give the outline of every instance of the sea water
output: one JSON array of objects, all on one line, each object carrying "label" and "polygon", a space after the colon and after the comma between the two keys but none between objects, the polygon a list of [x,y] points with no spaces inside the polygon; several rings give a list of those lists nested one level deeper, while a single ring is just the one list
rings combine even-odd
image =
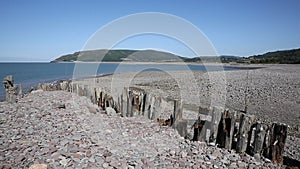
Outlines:
[{"label": "sea water", "polygon": [[[203,71],[207,71],[234,70],[239,68],[229,67],[215,66],[211,65],[209,66],[190,64],[145,64],[141,63],[135,64],[129,64],[107,63],[0,63],[0,78],[1,82],[7,75],[12,75],[14,79],[14,83],[17,85],[22,84],[23,90],[25,93],[32,87],[36,87],[39,83],[52,82],[60,80],[73,79],[87,77],[92,77],[99,76],[107,74],[127,72],[150,71],[171,71],[182,70]],[[2,84],[0,86],[0,100],[3,100],[5,97],[5,90]]]}]

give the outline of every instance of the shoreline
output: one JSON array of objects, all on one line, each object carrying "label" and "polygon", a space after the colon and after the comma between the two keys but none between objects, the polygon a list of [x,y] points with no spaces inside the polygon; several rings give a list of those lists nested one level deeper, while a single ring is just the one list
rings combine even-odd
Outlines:
[{"label": "shoreline", "polygon": [[[239,106],[239,102],[243,99],[242,93],[236,93],[239,89],[245,85],[250,84],[254,85],[252,90],[251,99],[252,100],[249,104],[249,114],[256,113],[255,115],[262,119],[264,123],[269,121],[286,123],[290,126],[287,141],[284,152],[286,156],[299,161],[299,143],[300,141],[299,136],[293,134],[299,132],[292,129],[295,125],[299,124],[298,117],[297,101],[299,89],[297,91],[297,85],[300,81],[299,70],[297,66],[277,66],[271,66],[264,69],[238,70],[225,72],[229,95],[233,95],[233,98],[229,97],[228,104],[235,103],[235,106]],[[178,90],[175,85],[180,82],[175,82],[174,79],[163,72],[152,72],[142,72],[141,74],[127,73],[112,74],[95,78],[85,79],[81,79],[78,81],[84,85],[92,85],[91,82],[98,81],[93,85],[97,85],[100,87],[110,87],[112,78],[116,78],[116,82],[122,85],[123,80],[133,76],[131,86],[155,92],[161,90],[164,97],[176,97]],[[204,99],[202,101],[207,99],[206,92],[202,87],[204,87],[211,85],[206,77],[207,73],[205,72],[193,72],[201,83],[199,87],[187,84],[187,87],[193,89],[190,91],[200,91],[201,95]],[[28,97],[35,98],[32,100],[43,101],[40,97],[42,95],[52,95],[59,98],[57,99],[62,101],[67,93],[58,96],[54,93],[59,93],[59,91],[49,92],[38,91],[28,95],[17,104],[22,104]],[[187,75],[185,71],[175,71],[173,75],[181,78],[179,79],[186,83],[187,79],[186,80]],[[188,97],[183,98],[185,103],[190,104],[195,102],[195,97],[193,97],[193,93],[186,93]],[[248,74],[254,78],[250,81],[245,80],[245,75]],[[211,72],[218,77],[221,72]],[[188,111],[184,110],[184,116],[188,117]],[[281,93],[281,91],[289,92],[291,93]],[[296,151],[296,156],[292,153]],[[84,99],[87,97],[79,97]],[[290,102],[292,101],[296,101],[296,103]],[[234,89],[234,92],[229,92]],[[290,96],[296,96],[294,98]]]},{"label": "shoreline", "polygon": [[[122,64],[127,65],[168,65],[166,66],[173,65],[177,65],[179,66],[184,65],[188,66],[189,65],[210,66],[221,66],[228,67],[227,65],[219,64],[197,64],[194,63],[194,64],[183,62],[83,62],[81,63],[91,64],[113,64],[118,65]],[[116,72],[111,72],[113,73],[104,73],[91,76],[80,77],[77,79],[72,79],[72,77],[68,78],[56,78],[50,77],[52,78],[48,80],[42,79],[44,78],[38,79],[36,79],[31,81],[27,81],[23,83],[22,81],[17,84],[22,83],[23,87],[23,91],[25,91],[25,93],[31,89],[32,88],[36,88],[38,85],[38,83],[55,83],[56,81],[69,80],[79,80],[87,78],[97,78],[103,76],[111,75],[112,74]],[[77,64],[74,62],[59,62],[49,63],[43,62],[40,64],[62,64],[60,63],[67,64]],[[4,88],[1,88],[0,86],[1,91],[0,101],[6,100],[5,99],[5,93]],[[233,67],[232,68],[239,69],[243,69],[245,68]],[[39,64],[37,63],[27,63],[27,62],[24,64]],[[202,71],[207,71],[205,70],[199,70]],[[21,63],[16,63],[18,64],[23,64]],[[7,63],[7,64],[11,64],[11,63]],[[12,64],[16,64],[14,63],[12,63]]]}]

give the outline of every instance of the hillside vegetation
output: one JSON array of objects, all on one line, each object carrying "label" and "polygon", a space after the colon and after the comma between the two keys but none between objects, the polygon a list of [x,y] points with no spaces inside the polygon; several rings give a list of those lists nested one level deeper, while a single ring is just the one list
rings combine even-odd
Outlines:
[{"label": "hillside vegetation", "polygon": [[178,61],[182,61],[180,56],[175,55],[170,53],[152,50],[90,50],[92,51],[87,51],[75,52],[75,53],[62,56],[54,60],[53,62],[72,62],[76,61],[89,62],[117,62],[126,61],[147,62],[165,62]]},{"label": "hillside vegetation", "polygon": [[251,56],[247,59],[249,59],[251,63],[270,63],[287,64],[300,64],[300,49],[295,49],[291,50],[286,50],[273,52],[269,52],[262,55],[259,55]]},{"label": "hillside vegetation", "polygon": [[106,50],[103,49],[99,50],[94,50],[77,52],[70,54],[64,55],[51,62],[76,62],[74,61],[83,62],[119,62],[123,61],[142,62],[182,62],[180,61],[189,62],[212,62],[233,63],[253,63],[276,64],[300,64],[300,49],[286,50],[280,51],[270,52],[260,55],[256,55],[247,57],[227,56],[204,56],[191,58],[183,57],[170,53],[152,50]]}]

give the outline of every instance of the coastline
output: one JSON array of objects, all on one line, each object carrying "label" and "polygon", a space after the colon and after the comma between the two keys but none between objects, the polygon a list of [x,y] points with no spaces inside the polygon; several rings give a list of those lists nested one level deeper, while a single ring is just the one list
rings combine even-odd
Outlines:
[{"label": "coastline", "polygon": [[[299,152],[300,148],[299,131],[294,128],[299,122],[297,118],[298,112],[297,101],[299,97],[297,85],[300,81],[299,75],[300,71],[298,66],[284,65],[273,65],[262,69],[248,69],[232,71],[218,72],[209,72],[210,74],[219,78],[221,73],[224,73],[228,92],[226,106],[232,106],[238,110],[243,109],[243,91],[238,91],[248,84],[254,85],[250,87],[252,91],[249,105],[247,113],[256,115],[263,121],[275,121],[289,124],[289,134],[284,151],[285,157],[295,160],[295,163],[299,162],[300,158]],[[100,110],[96,111],[97,107],[91,104],[87,97],[81,97],[74,94],[60,91],[44,92],[40,90],[31,93],[20,99],[20,102],[13,104],[0,103],[0,112],[8,116],[15,115],[18,117],[27,112],[32,113],[26,109],[39,110],[35,113],[33,113],[34,119],[47,117],[46,120],[52,119],[54,124],[60,124],[51,116],[60,117],[69,117],[74,116],[75,121],[74,126],[78,125],[89,126],[93,125],[99,127],[98,124],[106,124],[105,129],[111,131],[118,132],[120,143],[125,144],[121,141],[128,138],[118,126],[125,121],[114,117],[99,114]],[[115,92],[113,87],[120,87],[125,80],[133,77],[130,82],[130,86],[141,88],[149,92],[171,98],[183,97],[184,104],[183,117],[188,118],[195,115],[191,107],[200,105],[193,105],[196,100],[195,94],[198,90],[202,99],[200,99],[201,106],[205,105],[211,96],[211,92],[214,88],[206,90],[207,86],[213,86],[209,79],[208,72],[192,72],[199,86],[194,86],[187,82],[187,71],[155,72],[150,72],[130,73],[119,73],[93,78],[83,78],[76,81],[88,85],[104,88],[112,93]],[[138,124],[140,125],[133,127],[138,129],[135,133],[144,128],[140,121],[155,124],[155,123],[138,118],[124,119],[129,122],[123,125],[128,126]],[[175,145],[178,139],[178,132],[176,138],[170,138],[160,134],[165,140],[166,145],[174,141]],[[177,87],[192,89],[188,93],[184,93],[180,96],[178,91],[183,92],[188,90],[181,90]],[[187,85],[183,86],[177,85],[183,83],[173,80],[176,77]],[[210,151],[211,147],[202,146],[201,149],[208,149],[207,153],[212,153]],[[254,78],[250,81],[244,78],[247,74]],[[62,103],[65,103],[65,109],[56,108]],[[94,133],[89,133],[88,138],[93,138]],[[14,121],[10,122],[8,121],[7,126],[11,126],[10,123],[15,123]],[[220,148],[220,152],[224,153],[226,150]],[[118,86],[111,86],[113,81]],[[101,144],[110,145],[109,141]],[[288,88],[290,93],[280,93],[280,91],[288,92]],[[56,138],[55,132],[50,136]],[[48,111],[53,112],[51,115],[47,114]],[[117,128],[110,128],[107,126],[114,126]],[[15,132],[8,130],[8,134]],[[102,121],[104,118],[108,125]],[[93,118],[94,123],[89,122]],[[88,128],[85,131],[93,131]],[[29,121],[33,119],[30,115]],[[20,110],[16,107],[23,107]],[[90,119],[85,117],[91,117],[92,112],[92,118]],[[30,130],[26,130],[30,135]],[[62,114],[54,114],[57,112]],[[65,116],[66,112],[69,115]],[[37,122],[33,121],[34,125]],[[12,118],[17,120],[19,118]],[[135,120],[139,121],[137,124]]]}]

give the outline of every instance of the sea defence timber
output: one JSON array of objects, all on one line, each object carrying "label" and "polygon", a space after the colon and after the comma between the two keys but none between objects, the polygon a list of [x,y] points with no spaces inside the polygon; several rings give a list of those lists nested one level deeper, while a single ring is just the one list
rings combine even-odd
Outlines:
[{"label": "sea defence timber", "polygon": [[61,90],[75,93],[81,96],[85,96],[90,99],[93,103],[98,105],[103,110],[110,108],[114,109],[116,113],[123,117],[144,116],[152,120],[156,120],[162,125],[166,125],[175,129],[182,137],[196,141],[202,141],[206,142],[210,145],[228,149],[233,149],[239,153],[245,153],[258,156],[263,156],[269,159],[274,163],[279,164],[283,164],[283,154],[285,143],[287,136],[287,124],[279,123],[266,124],[259,121],[252,115],[220,107],[210,107],[206,115],[201,114],[200,109],[198,119],[183,119],[183,103],[179,100],[172,100],[150,94],[139,88],[134,87],[124,88],[122,92],[117,97],[113,97],[103,89],[99,87],[92,87],[88,85],[70,81],[62,81],[57,83],[51,83],[39,84],[38,90],[48,91]]}]

